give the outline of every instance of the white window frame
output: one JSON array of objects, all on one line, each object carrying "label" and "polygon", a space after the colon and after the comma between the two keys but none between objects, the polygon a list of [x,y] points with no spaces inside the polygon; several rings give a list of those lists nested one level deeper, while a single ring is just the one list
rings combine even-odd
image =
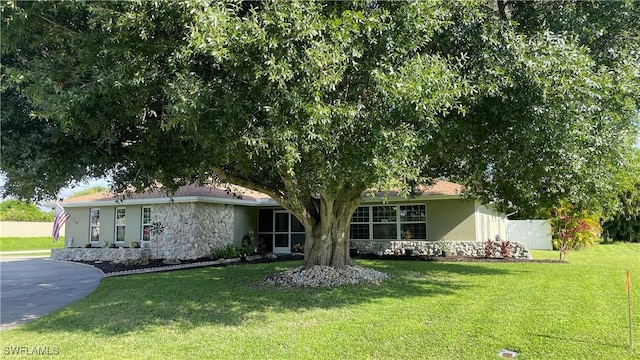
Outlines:
[{"label": "white window frame", "polygon": [[[399,225],[398,227],[399,219],[399,204],[383,204],[381,205],[369,205],[370,209],[370,236],[371,240],[381,241],[386,240],[398,240],[399,236]],[[391,225],[395,223],[395,238],[375,238],[375,225]],[[395,214],[393,221],[375,221],[374,216],[374,208],[386,208],[390,208]]]},{"label": "white window frame", "polygon": [[[349,239],[352,240],[364,240],[379,241],[390,240],[392,241],[397,240],[405,240],[402,231],[402,224],[424,224],[425,230],[425,238],[413,238],[409,240],[427,240],[428,235],[427,212],[427,205],[424,203],[403,203],[399,204],[363,204],[358,207],[366,207],[368,210],[368,222],[350,222],[350,230],[352,224],[355,225],[369,224],[369,239]],[[387,224],[391,224],[388,222],[374,222],[373,213],[373,207],[390,207],[395,208],[395,213],[396,237],[387,239],[374,239],[374,225]],[[424,208],[424,221],[401,221],[401,215],[400,217],[401,208],[406,206],[420,206]]]},{"label": "white window frame", "polygon": [[[100,208],[90,208],[89,225],[89,242],[92,243],[99,243],[100,241]],[[93,237],[94,229],[96,229],[97,237],[94,241]],[[95,225],[93,219],[97,217],[97,222]],[[97,215],[98,216],[94,216],[94,211]]]},{"label": "white window frame", "polygon": [[[417,203],[415,204],[404,204],[398,205],[397,213],[398,215],[398,236],[400,240],[427,240],[428,233],[427,230],[427,213],[426,204]],[[424,221],[406,220],[402,222],[401,215],[402,207],[409,207],[420,206],[424,209]],[[406,239],[404,238],[405,234],[402,231],[402,226],[406,224],[408,225],[413,224],[424,224],[425,234],[425,238],[416,238]]]},{"label": "white window frame", "polygon": [[[140,239],[141,243],[150,243],[151,241],[151,236],[152,220],[151,215],[152,217],[152,207],[150,206],[143,206],[141,212],[141,237]],[[145,223],[145,209],[149,209],[149,218],[147,223]],[[145,229],[149,227],[149,239],[145,241]]]},{"label": "white window frame", "polygon": [[[352,240],[371,240],[372,238],[372,206],[364,205],[360,205],[362,206],[358,206],[358,208],[363,207],[367,209],[367,221],[351,221],[349,228],[349,234],[351,234],[351,225],[367,225],[368,229],[368,238],[366,239],[349,239]],[[351,219],[353,220],[353,213]],[[354,212],[355,215],[355,212],[357,209]]]},{"label": "white window frame", "polygon": [[[126,208],[124,207],[116,207],[115,209],[114,224],[114,243],[124,243],[126,240]],[[118,228],[120,228],[121,226],[124,230],[125,236],[122,240],[118,240]],[[121,209],[124,212],[123,217],[123,223],[119,223],[118,220],[118,213]]]}]

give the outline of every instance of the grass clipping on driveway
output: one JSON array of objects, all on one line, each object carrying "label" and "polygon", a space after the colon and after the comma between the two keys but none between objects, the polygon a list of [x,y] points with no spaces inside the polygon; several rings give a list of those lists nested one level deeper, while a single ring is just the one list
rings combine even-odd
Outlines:
[{"label": "grass clipping on driveway", "polygon": [[[1,334],[1,346],[49,346],[58,349],[57,359],[185,358],[194,359],[496,359],[501,348],[518,352],[518,359],[638,359],[639,347],[629,348],[627,321],[627,295],[624,290],[626,268],[631,269],[634,282],[640,275],[640,244],[596,245],[588,250],[568,253],[568,263],[465,263],[377,260],[358,260],[357,265],[390,275],[381,285],[290,288],[268,286],[263,283],[265,277],[301,266],[300,261],[198,269],[104,279],[94,292],[77,303],[49,316]],[[640,283],[632,286],[634,324],[640,324]],[[534,258],[557,258],[557,252],[533,252]]]}]

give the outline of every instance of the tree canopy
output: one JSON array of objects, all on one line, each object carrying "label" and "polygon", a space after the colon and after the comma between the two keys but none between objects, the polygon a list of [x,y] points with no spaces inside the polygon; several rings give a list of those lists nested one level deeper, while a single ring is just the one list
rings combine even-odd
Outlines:
[{"label": "tree canopy", "polygon": [[191,182],[225,181],[267,193],[297,217],[306,228],[305,264],[348,264],[348,221],[365,189],[401,188],[407,195],[414,185],[445,177],[464,183],[472,195],[524,212],[564,200],[589,208],[610,200],[617,170],[636,135],[640,84],[639,5],[635,2],[518,2],[496,1],[338,2],[278,1],[252,2],[195,0],[180,2],[4,2],[2,6],[2,171],[7,177],[5,192],[31,198],[53,196],[61,187],[85,178],[110,175],[117,191],[133,187],[142,190],[162,184],[170,190]]}]

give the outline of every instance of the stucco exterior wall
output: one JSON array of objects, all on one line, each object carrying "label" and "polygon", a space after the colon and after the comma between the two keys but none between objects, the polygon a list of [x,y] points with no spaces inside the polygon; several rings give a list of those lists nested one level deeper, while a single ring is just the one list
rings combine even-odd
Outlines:
[{"label": "stucco exterior wall", "polygon": [[87,244],[89,240],[89,208],[64,208],[72,217],[65,223],[65,247],[81,247]]},{"label": "stucco exterior wall", "polygon": [[131,206],[124,206],[125,210],[126,223],[125,230],[125,244],[127,245],[133,242],[140,242],[142,239],[142,232],[141,228],[142,216],[142,206],[129,205]]},{"label": "stucco exterior wall", "polygon": [[490,206],[478,205],[478,209],[476,214],[477,232],[477,241],[487,241],[488,239],[495,240],[497,235],[502,239],[507,240],[506,223],[506,218],[503,214],[498,212]]},{"label": "stucco exterior wall", "polygon": [[114,242],[115,234],[115,206],[113,207],[104,207],[100,209],[100,242],[107,242],[111,243]]},{"label": "stucco exterior wall", "polygon": [[474,201],[470,200],[448,199],[427,201],[427,224],[428,240],[437,240],[444,239],[452,241],[465,241],[476,240],[475,217],[474,218],[475,208]]},{"label": "stucco exterior wall", "polygon": [[[116,243],[120,246],[128,246],[132,242],[141,242],[141,227],[142,207],[135,205],[129,205],[127,206],[106,206],[92,207],[100,209],[100,239],[98,243],[101,247],[103,243],[115,243],[115,212],[117,208],[125,208],[125,241]],[[65,225],[66,234],[65,239],[67,247],[84,247],[89,241],[90,207],[80,207],[76,208],[68,207],[64,209],[72,216]]]},{"label": "stucco exterior wall", "polygon": [[258,218],[257,220],[258,212],[256,207],[252,207],[234,206],[234,231],[233,240],[237,245],[241,245],[243,237],[247,236],[251,232],[253,232],[253,239],[251,239],[255,245],[256,239],[257,230]]}]

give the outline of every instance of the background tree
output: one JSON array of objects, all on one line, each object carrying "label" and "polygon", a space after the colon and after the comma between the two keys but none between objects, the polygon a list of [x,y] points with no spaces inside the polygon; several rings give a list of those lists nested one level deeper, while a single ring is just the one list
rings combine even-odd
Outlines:
[{"label": "background tree", "polygon": [[0,203],[0,221],[38,222],[52,222],[54,217],[53,211],[41,211],[35,204],[17,200],[9,199],[10,200],[5,200]]},{"label": "background tree", "polygon": [[603,225],[604,232],[608,240],[616,240],[636,242],[640,242],[640,149],[635,148],[631,155],[631,159],[628,165],[620,175],[618,183],[618,200],[612,216],[605,221]]},{"label": "background tree", "polygon": [[[620,150],[635,139],[633,117],[638,106],[638,44],[628,33],[639,13],[635,2],[608,3],[590,8],[579,6],[559,19],[548,4],[431,1],[407,2],[215,2],[195,0],[177,3],[137,2],[36,3],[2,3],[2,56],[3,96],[10,106],[2,108],[2,171],[8,178],[5,191],[27,197],[51,196],[68,183],[109,173],[116,191],[133,187],[140,191],[162,184],[170,191],[185,183],[229,182],[264,192],[290,211],[306,226],[305,266],[351,264],[348,252],[349,219],[364,190],[396,187],[409,194],[414,185],[444,176],[462,180],[473,194],[521,210],[570,198],[592,206],[611,184],[613,165],[621,161]],[[599,36],[580,38],[572,18],[592,13],[601,28],[614,33],[615,45],[597,53],[588,44],[602,40]],[[610,24],[598,14],[615,10],[628,15]]]}]

